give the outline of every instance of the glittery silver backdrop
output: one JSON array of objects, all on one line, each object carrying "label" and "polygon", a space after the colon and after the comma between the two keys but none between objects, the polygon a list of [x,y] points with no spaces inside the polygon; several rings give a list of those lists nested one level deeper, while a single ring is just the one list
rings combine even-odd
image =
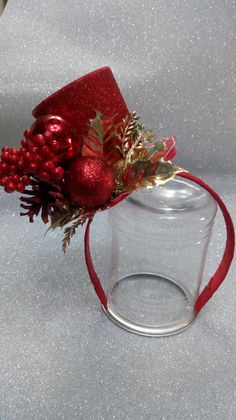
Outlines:
[{"label": "glittery silver backdrop", "polygon": [[[189,329],[179,335],[163,339],[144,338],[127,333],[111,323],[102,312],[89,282],[82,253],[82,234],[78,234],[66,256],[61,255],[60,244],[61,234],[57,232],[44,238],[44,228],[39,220],[33,226],[18,216],[20,206],[15,196],[7,196],[0,192],[0,228],[1,242],[0,265],[1,290],[0,297],[0,420],[50,419],[127,420],[141,419],[185,420],[234,420],[236,416],[236,321],[235,266],[231,271],[222,287]],[[162,136],[177,134],[177,163],[209,182],[224,198],[232,214],[236,212],[235,185],[236,158],[235,143],[236,119],[236,7],[235,1],[187,0],[164,1],[150,0],[55,1],[9,0],[0,23],[0,144],[17,144],[25,128],[32,124],[31,110],[43,98],[68,82],[98,67],[109,65],[113,70],[130,109],[137,111],[146,125]],[[100,275],[104,277],[106,266],[104,258],[106,235],[106,214],[100,214],[93,224],[93,256]],[[224,232],[222,220],[218,217],[205,272],[206,279],[214,272],[224,247]]]}]

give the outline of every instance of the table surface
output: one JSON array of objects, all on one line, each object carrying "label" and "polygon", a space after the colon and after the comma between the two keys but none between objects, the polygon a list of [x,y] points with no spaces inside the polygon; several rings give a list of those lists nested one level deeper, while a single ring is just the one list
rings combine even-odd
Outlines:
[{"label": "table surface", "polygon": [[[0,264],[1,291],[0,296],[0,420],[60,419],[111,420],[150,420],[234,420],[236,416],[236,320],[235,265],[214,297],[199,315],[191,326],[179,335],[163,338],[147,338],[128,333],[112,323],[102,311],[89,280],[84,261],[82,228],[72,242],[70,249],[64,256],[60,248],[61,232],[50,233],[44,238],[45,228],[39,219],[32,225],[24,218],[19,217],[19,202],[16,195],[7,195],[0,191],[0,233],[1,241]],[[104,65],[111,65],[130,108],[137,109],[146,125],[162,135],[178,134],[178,155],[175,161],[205,180],[222,195],[233,217],[236,213],[235,178],[236,161],[235,142],[236,115],[235,42],[235,26],[236,6],[234,1],[178,1],[168,3],[164,1],[142,1],[128,2],[124,0],[36,2],[25,0],[23,7],[17,0],[10,0],[0,20],[0,144],[17,144],[23,130],[32,123],[31,110],[46,95],[86,72]],[[106,267],[105,251],[107,216],[105,212],[97,215],[92,227],[92,250],[94,262],[101,277],[105,279]],[[209,251],[204,277],[206,282],[217,266],[224,248],[225,233],[222,218],[218,214]]]}]

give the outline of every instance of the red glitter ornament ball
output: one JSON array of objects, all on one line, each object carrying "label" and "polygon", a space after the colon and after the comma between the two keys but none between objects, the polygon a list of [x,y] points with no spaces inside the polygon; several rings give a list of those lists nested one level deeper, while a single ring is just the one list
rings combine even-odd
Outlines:
[{"label": "red glitter ornament ball", "polygon": [[104,161],[98,158],[90,156],[91,157],[80,157],[72,161],[69,166],[65,176],[65,188],[67,193],[72,201],[82,206],[89,208],[95,208],[107,202],[115,188],[115,180],[113,171],[110,165]]}]

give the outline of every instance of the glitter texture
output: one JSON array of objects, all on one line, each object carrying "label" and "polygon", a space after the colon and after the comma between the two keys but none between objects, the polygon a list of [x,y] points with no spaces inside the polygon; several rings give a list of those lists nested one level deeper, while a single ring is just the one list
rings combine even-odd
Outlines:
[{"label": "glitter texture", "polygon": [[[78,234],[65,257],[60,250],[61,233],[48,234],[45,240],[43,223],[38,219],[33,226],[19,216],[19,203],[15,196],[7,196],[1,191],[0,233],[1,237],[0,266],[1,270],[0,321],[1,338],[0,351],[0,418],[6,420],[57,419],[114,420],[190,420],[236,420],[236,317],[235,266],[231,270],[219,291],[187,330],[179,335],[161,339],[146,338],[133,335],[120,329],[105,317],[89,281],[83,258],[83,235]],[[57,0],[56,2],[25,0],[21,6],[17,0],[10,0],[0,20],[0,96],[0,144],[17,145],[25,128],[30,126],[33,120],[31,114],[33,107],[51,93],[80,76],[105,65],[112,68],[130,110],[136,109],[145,125],[161,136],[177,135],[177,156],[175,162],[203,179],[221,194],[232,214],[236,215],[235,180],[236,160],[235,143],[236,121],[236,83],[235,72],[236,60],[235,37],[236,5],[234,1],[178,0],[174,2],[107,0],[86,2]],[[91,229],[92,253],[98,273],[106,282],[106,227],[107,213],[97,214]],[[223,251],[225,237],[222,219],[217,216],[204,277],[207,281],[216,268]]]},{"label": "glitter texture", "polygon": [[110,197],[115,188],[115,181],[112,168],[104,161],[93,156],[87,157],[80,157],[74,160],[69,164],[65,179],[65,188],[71,200],[83,206],[93,208],[105,204]]},{"label": "glitter texture", "polygon": [[116,123],[119,123],[129,112],[118,87],[111,70],[107,66],[98,70],[96,70],[72,82],[68,85],[56,92],[46,99],[33,110],[33,115],[37,118],[45,114],[50,114],[59,115],[73,125],[79,128],[86,126],[89,119],[94,118],[96,110],[107,116],[115,116]]}]

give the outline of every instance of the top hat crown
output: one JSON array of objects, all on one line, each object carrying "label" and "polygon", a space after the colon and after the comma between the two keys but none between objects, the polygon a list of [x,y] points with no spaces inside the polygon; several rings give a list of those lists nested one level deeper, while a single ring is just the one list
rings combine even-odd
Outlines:
[{"label": "top hat crown", "polygon": [[102,67],[72,82],[59,90],[44,100],[31,112],[36,119],[44,115],[57,115],[63,118],[75,127],[79,128],[84,127],[97,111],[108,117],[114,117],[114,120],[118,125],[129,112],[125,102],[112,72],[109,67]]}]

